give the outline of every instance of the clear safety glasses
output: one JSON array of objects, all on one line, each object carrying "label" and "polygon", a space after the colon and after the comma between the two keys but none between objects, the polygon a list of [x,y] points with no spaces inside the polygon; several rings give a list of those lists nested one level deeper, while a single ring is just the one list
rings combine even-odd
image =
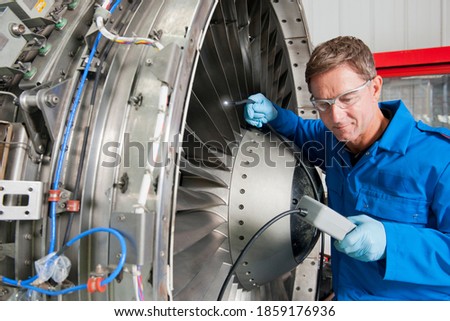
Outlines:
[{"label": "clear safety glasses", "polygon": [[355,104],[359,100],[360,96],[355,94],[367,86],[371,83],[372,79],[370,79],[360,86],[354,89],[342,93],[333,99],[315,99],[312,95],[310,99],[313,106],[319,110],[319,111],[324,112],[328,111],[332,105],[336,105],[343,109],[347,108]]}]

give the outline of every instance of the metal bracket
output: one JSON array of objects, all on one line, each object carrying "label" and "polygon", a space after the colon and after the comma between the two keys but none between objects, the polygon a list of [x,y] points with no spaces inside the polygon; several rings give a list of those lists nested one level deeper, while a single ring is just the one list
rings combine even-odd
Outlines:
[{"label": "metal bracket", "polygon": [[71,199],[72,195],[72,192],[68,190],[64,189],[60,189],[61,193],[60,195],[60,199],[57,204],[56,211],[57,214],[63,213],[67,211],[67,202]]},{"label": "metal bracket", "polygon": [[[37,134],[30,136],[38,153],[43,153],[48,138],[55,142],[61,125],[63,108],[65,96],[69,80],[65,80],[54,84],[48,84],[37,87],[31,90],[24,91],[20,96],[20,105],[24,113],[25,122],[29,132]],[[41,111],[43,117],[36,118],[36,107]],[[45,126],[44,126],[34,119],[41,119],[45,122]]]},{"label": "metal bracket", "polygon": [[38,220],[42,218],[42,212],[43,194],[44,186],[43,182],[33,181],[22,181],[0,180],[0,221],[9,220]]},{"label": "metal bracket", "polygon": [[[91,73],[95,73],[99,70],[103,74],[108,66],[106,62],[101,63],[100,59],[97,57],[93,57],[88,71]],[[87,63],[89,59],[89,56],[85,56],[81,57],[79,64],[80,62],[80,64],[78,68],[79,71],[83,71],[86,69]]]},{"label": "metal bracket", "polygon": [[299,106],[301,107],[297,107],[297,115],[305,119],[318,119],[319,117],[317,110],[311,106]]},{"label": "metal bracket", "polygon": [[167,84],[172,88],[173,88],[177,73],[180,59],[181,59],[181,50],[179,46],[173,43],[171,43],[165,47],[151,58],[147,60],[148,65],[150,66],[151,70],[159,80]]},{"label": "metal bracket", "polygon": [[[152,242],[154,223],[154,212],[139,213],[117,212],[113,212],[111,215],[111,227],[117,230],[125,237],[127,249],[127,255],[126,262],[130,264],[141,265],[150,260],[153,252],[152,247],[147,245],[152,244]],[[110,263],[117,262],[121,254],[120,244],[113,236],[110,240]]]},{"label": "metal bracket", "polygon": [[15,256],[15,243],[11,243],[1,244],[0,242],[0,261],[4,260],[7,257],[14,258]]}]

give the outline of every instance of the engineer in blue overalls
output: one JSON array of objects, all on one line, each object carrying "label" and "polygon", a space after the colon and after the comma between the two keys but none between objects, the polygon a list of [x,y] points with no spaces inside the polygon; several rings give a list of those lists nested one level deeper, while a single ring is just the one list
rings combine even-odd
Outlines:
[{"label": "engineer in blue overalls", "polygon": [[333,278],[333,288],[336,300],[450,300],[450,131],[444,128],[434,128],[415,120],[401,100],[379,102],[383,79],[376,73],[372,52],[362,41],[353,37],[336,37],[315,48],[307,65],[305,74],[311,96],[312,105],[319,111],[320,120],[305,120],[290,111],[274,104],[261,94],[249,96],[255,102],[245,105],[245,119],[249,124],[260,127],[268,123],[281,134],[292,140],[300,147],[311,161],[325,172],[329,206],[355,223],[357,227],[341,241],[335,241],[331,255]]}]

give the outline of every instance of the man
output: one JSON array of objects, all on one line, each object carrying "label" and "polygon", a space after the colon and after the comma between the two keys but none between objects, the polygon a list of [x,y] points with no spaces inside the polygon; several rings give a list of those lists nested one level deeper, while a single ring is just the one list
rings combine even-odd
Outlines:
[{"label": "man", "polygon": [[307,65],[305,74],[313,105],[319,112],[321,120],[306,120],[272,103],[261,94],[249,96],[255,102],[245,105],[245,119],[250,124],[260,128],[267,122],[277,131],[293,141],[302,148],[308,159],[325,171],[329,206],[355,223],[357,227],[341,241],[335,241],[331,251],[333,279],[333,288],[336,300],[450,300],[450,131],[443,128],[434,128],[415,121],[401,100],[378,103],[382,86],[382,79],[376,72],[372,53],[362,41],[353,37],[338,37],[322,44],[315,48]]}]

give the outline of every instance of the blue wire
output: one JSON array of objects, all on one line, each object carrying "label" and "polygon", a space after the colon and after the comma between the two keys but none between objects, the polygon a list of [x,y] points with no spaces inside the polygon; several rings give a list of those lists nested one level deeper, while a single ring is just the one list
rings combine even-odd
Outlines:
[{"label": "blue wire", "polygon": [[116,9],[119,4],[120,4],[121,0],[116,0],[115,4],[112,6],[110,11],[111,13]]},{"label": "blue wire", "polygon": [[[101,38],[100,32],[97,36],[91,51],[77,90],[76,94],[67,123],[61,146],[61,150],[59,156],[57,166],[53,183],[52,189],[57,190],[58,188],[60,178],[69,138],[72,131],[73,122],[77,111],[83,90],[88,74],[88,72],[100,40]],[[50,212],[51,226],[49,252],[47,253],[51,253],[55,251],[56,235],[56,203],[54,200],[50,205]]]},{"label": "blue wire", "polygon": [[[69,138],[72,131],[73,123],[78,107],[91,64],[102,36],[100,32],[96,38],[92,48],[77,90],[71,109],[65,130],[56,169],[52,189],[56,191],[59,187],[59,182],[67,148]],[[56,202],[52,201],[50,205],[50,218],[51,222],[50,235],[49,253],[55,252],[56,236]],[[122,1],[117,0],[110,11],[112,13]]]},{"label": "blue wire", "polygon": [[[74,102],[73,102],[63,138],[63,142],[61,148],[55,172],[54,180],[51,188],[57,191],[61,174],[66,151],[68,142],[72,129],[74,120],[78,107],[90,67],[91,64],[102,36],[99,32],[95,40],[92,48],[77,90]],[[56,237],[56,202],[50,202],[50,211],[49,215],[50,219],[50,241],[48,253],[49,254],[55,251]],[[30,284],[36,280],[38,276],[35,276],[22,282],[23,285]],[[121,1],[117,0],[110,11],[112,13],[117,7]],[[10,283],[16,281],[6,278],[2,278]]]},{"label": "blue wire", "polygon": [[97,232],[108,232],[116,236],[119,240],[121,246],[122,254],[119,260],[118,266],[100,285],[105,285],[109,283],[115,279],[119,273],[125,263],[127,252],[125,240],[123,236],[115,229],[100,227],[98,227],[84,232],[80,234],[67,243],[67,246],[71,246],[75,242],[80,239],[90,234]]},{"label": "blue wire", "polygon": [[[52,184],[52,189],[57,190],[61,174],[66,151],[68,142],[72,129],[74,118],[77,111],[83,90],[92,61],[101,38],[101,34],[99,33],[95,41],[89,56],[89,58],[80,81],[76,94],[75,99],[72,105],[71,110],[64,134],[55,174],[54,180]],[[56,208],[57,202],[53,201],[50,204],[50,243],[48,253],[49,254],[55,251],[56,237]],[[27,280],[23,281],[23,285],[30,284],[36,280],[38,276],[35,276]]]},{"label": "blue wire", "polygon": [[[101,38],[100,32],[97,36],[91,51],[78,87],[76,94],[67,123],[64,134],[60,152],[55,173],[54,182],[53,180],[52,189],[57,190],[59,187],[59,182],[66,152],[69,138],[72,131],[73,124],[76,113],[78,109],[79,104],[84,87],[92,61]],[[50,215],[51,225],[50,238],[49,253],[55,252],[56,234],[56,203],[54,200],[50,205]]]},{"label": "blue wire", "polygon": [[[80,100],[92,61],[102,36],[99,32],[95,40],[83,73],[78,86],[74,101],[72,105],[71,109],[65,130],[62,143],[60,149],[60,153],[58,156],[58,160],[53,183],[52,184],[52,189],[57,190],[59,187],[59,183],[68,143],[72,129],[75,116],[78,109]],[[50,204],[50,211],[49,215],[50,219],[50,241],[48,253],[49,254],[55,251],[56,237],[56,208],[57,202],[53,201]],[[30,288],[29,284],[35,281],[38,277],[37,275],[21,282],[20,285],[25,288]],[[19,282],[15,280],[3,277],[2,280],[12,285],[19,286]],[[117,7],[120,4],[121,0],[117,0],[112,7],[110,11],[112,13]],[[43,291],[42,289],[34,288],[37,291]]]},{"label": "blue wire", "polygon": [[[65,244],[69,247],[73,245],[77,241],[84,237],[94,233],[101,232],[107,232],[112,234],[118,238],[121,248],[122,254],[120,258],[117,266],[111,274],[99,284],[102,286],[104,286],[112,282],[117,276],[123,268],[126,259],[127,253],[126,243],[124,237],[116,230],[110,228],[98,227],[84,232],[75,237],[69,241]],[[87,284],[84,284],[62,290],[56,291],[52,291],[43,289],[33,286],[29,285],[29,283],[21,282],[4,277],[2,281],[11,285],[16,286],[35,291],[39,293],[51,296],[63,295],[77,291],[83,290],[87,288]]]}]

